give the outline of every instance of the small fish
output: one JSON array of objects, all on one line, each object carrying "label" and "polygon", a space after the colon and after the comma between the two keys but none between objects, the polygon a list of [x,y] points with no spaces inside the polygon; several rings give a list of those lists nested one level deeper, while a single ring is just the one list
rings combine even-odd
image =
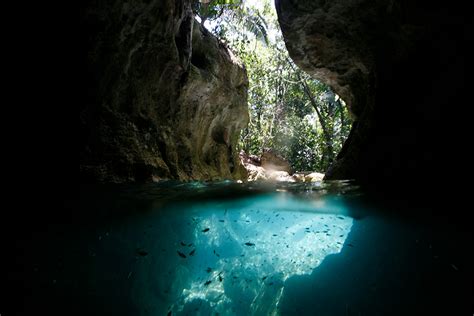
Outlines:
[{"label": "small fish", "polygon": [[186,244],[182,241],[180,242],[181,246],[186,246]]},{"label": "small fish", "polygon": [[197,249],[193,249],[189,254],[189,256],[193,256],[196,250]]},{"label": "small fish", "polygon": [[207,286],[213,281],[211,280],[207,281],[203,284],[206,286]]},{"label": "small fish", "polygon": [[186,246],[190,247],[194,244],[192,243],[191,243]]},{"label": "small fish", "polygon": [[219,220],[219,222],[225,222],[225,220],[221,220],[223,219]]},{"label": "small fish", "polygon": [[178,255],[183,258],[186,258],[186,255],[179,251],[177,251]]},{"label": "small fish", "polygon": [[217,257],[221,257],[220,256],[214,249],[213,252]]},{"label": "small fish", "polygon": [[206,270],[207,273],[210,273],[212,270],[211,266],[210,268],[209,266]]},{"label": "small fish", "polygon": [[203,232],[207,232],[211,229],[209,228],[205,228],[205,229],[201,231]]},{"label": "small fish", "polygon": [[171,316],[172,315],[172,311],[169,311],[167,314],[167,316]]},{"label": "small fish", "polygon": [[349,243],[348,242],[347,246],[352,247],[354,247],[354,245]]},{"label": "small fish", "polygon": [[262,278],[262,281],[266,279],[268,277],[266,276]]},{"label": "small fish", "polygon": [[274,237],[279,235],[276,234],[271,235],[274,236]]},{"label": "small fish", "polygon": [[246,242],[245,245],[248,246],[255,246],[255,244],[250,242]]},{"label": "small fish", "polygon": [[219,275],[219,281],[222,282],[223,278]]},{"label": "small fish", "polygon": [[148,254],[149,253],[141,249],[138,249],[137,252],[140,256],[147,256]]},{"label": "small fish", "polygon": [[274,284],[274,282],[271,282],[267,285],[271,285],[270,286]]},{"label": "small fish", "polygon": [[344,218],[340,216],[337,216],[337,218],[343,220]]}]

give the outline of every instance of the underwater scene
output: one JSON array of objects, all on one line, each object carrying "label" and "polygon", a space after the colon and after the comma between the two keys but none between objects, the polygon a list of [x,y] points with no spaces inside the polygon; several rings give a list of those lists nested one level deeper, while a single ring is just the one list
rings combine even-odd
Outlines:
[{"label": "underwater scene", "polygon": [[463,263],[456,259],[456,248],[443,239],[448,229],[440,235],[420,220],[409,221],[393,213],[380,211],[376,206],[363,202],[363,195],[357,186],[348,181],[305,183],[254,183],[240,184],[228,181],[217,183],[193,182],[189,183],[167,182],[136,186],[92,186],[82,189],[79,209],[73,224],[64,229],[53,225],[27,243],[33,249],[20,278],[33,281],[24,305],[25,311],[35,310],[39,305],[52,313],[67,314],[129,315],[382,315],[419,314],[436,308],[437,300],[447,300],[451,294],[459,299],[459,306],[453,308],[465,308],[463,293],[469,282],[463,275]]}]

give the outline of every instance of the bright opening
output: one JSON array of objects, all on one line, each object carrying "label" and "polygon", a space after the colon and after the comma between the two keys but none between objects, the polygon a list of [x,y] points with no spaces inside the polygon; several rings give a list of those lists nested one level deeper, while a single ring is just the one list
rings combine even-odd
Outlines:
[{"label": "bright opening", "polygon": [[296,66],[290,58],[281,34],[273,1],[268,0],[260,1],[226,1],[227,4],[202,4],[197,16],[211,32],[220,38],[245,64],[249,79],[249,97],[248,102],[251,121],[247,128],[242,132],[237,150],[241,152],[241,157],[250,174],[250,180],[270,178],[292,181],[304,179],[307,174],[313,172],[324,173],[335,159],[349,133],[351,126],[351,118],[344,101],[325,84],[312,78]]}]

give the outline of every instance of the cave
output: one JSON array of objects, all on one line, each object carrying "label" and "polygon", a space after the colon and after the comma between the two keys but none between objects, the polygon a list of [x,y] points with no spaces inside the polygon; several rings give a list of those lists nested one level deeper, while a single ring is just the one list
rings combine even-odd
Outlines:
[{"label": "cave", "polygon": [[311,182],[249,182],[237,149],[239,133],[249,122],[247,99],[249,81],[244,63],[226,45],[194,19],[198,1],[185,0],[89,1],[80,9],[85,70],[79,117],[79,197],[51,202],[42,210],[31,204],[16,215],[8,241],[14,249],[6,254],[16,265],[7,271],[11,299],[1,306],[0,314],[96,315],[465,315],[472,312],[472,266],[471,251],[472,229],[459,198],[458,180],[466,168],[460,159],[468,143],[463,143],[460,116],[468,93],[467,46],[472,35],[468,11],[454,4],[398,0],[275,0],[274,5],[288,52],[297,67],[331,87],[343,100],[354,119],[349,135],[323,180]]},{"label": "cave", "polygon": [[[276,1],[281,27],[291,56],[300,67],[329,84],[345,99],[356,119],[350,138],[326,177],[330,179],[357,179],[369,189],[385,195],[398,194],[397,187],[403,184],[407,192],[421,194],[416,181],[404,181],[408,179],[418,179],[431,188],[425,191],[440,192],[433,170],[446,163],[454,162],[450,155],[440,152],[440,144],[448,145],[447,152],[451,152],[456,142],[455,136],[440,126],[449,119],[448,108],[455,104],[462,104],[463,94],[466,85],[464,48],[466,35],[463,14],[458,8],[449,8],[423,3],[408,3],[403,1],[371,3],[367,1],[358,2],[292,1]],[[446,89],[447,78],[456,78],[452,88]]]}]

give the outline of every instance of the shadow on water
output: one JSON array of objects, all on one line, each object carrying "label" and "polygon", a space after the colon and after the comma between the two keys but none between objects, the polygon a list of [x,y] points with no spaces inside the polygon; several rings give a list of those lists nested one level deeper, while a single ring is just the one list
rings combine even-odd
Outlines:
[{"label": "shadow on water", "polygon": [[[232,182],[210,183],[193,182],[189,183],[166,182],[137,186],[82,186],[78,210],[65,220],[54,221],[19,239],[16,245],[18,269],[11,271],[10,277],[20,288],[17,293],[23,298],[18,309],[27,315],[47,310],[48,314],[155,315],[295,315],[418,315],[443,311],[453,315],[470,312],[471,274],[471,260],[468,254],[471,233],[420,212],[420,216],[406,216],[408,206],[370,202],[357,186],[349,182],[335,182],[306,184],[264,183],[237,184]],[[405,207],[403,217],[396,211]]]},{"label": "shadow on water", "polygon": [[309,276],[294,277],[286,282],[287,295],[282,299],[281,312],[285,315],[301,314],[309,315],[463,315],[470,309],[469,302],[468,267],[464,266],[461,272],[459,257],[450,256],[450,250],[467,251],[454,245],[446,249],[444,244],[437,243],[431,231],[425,227],[417,225],[411,225],[391,219],[370,216],[355,222],[340,254],[328,256],[320,266]]}]

